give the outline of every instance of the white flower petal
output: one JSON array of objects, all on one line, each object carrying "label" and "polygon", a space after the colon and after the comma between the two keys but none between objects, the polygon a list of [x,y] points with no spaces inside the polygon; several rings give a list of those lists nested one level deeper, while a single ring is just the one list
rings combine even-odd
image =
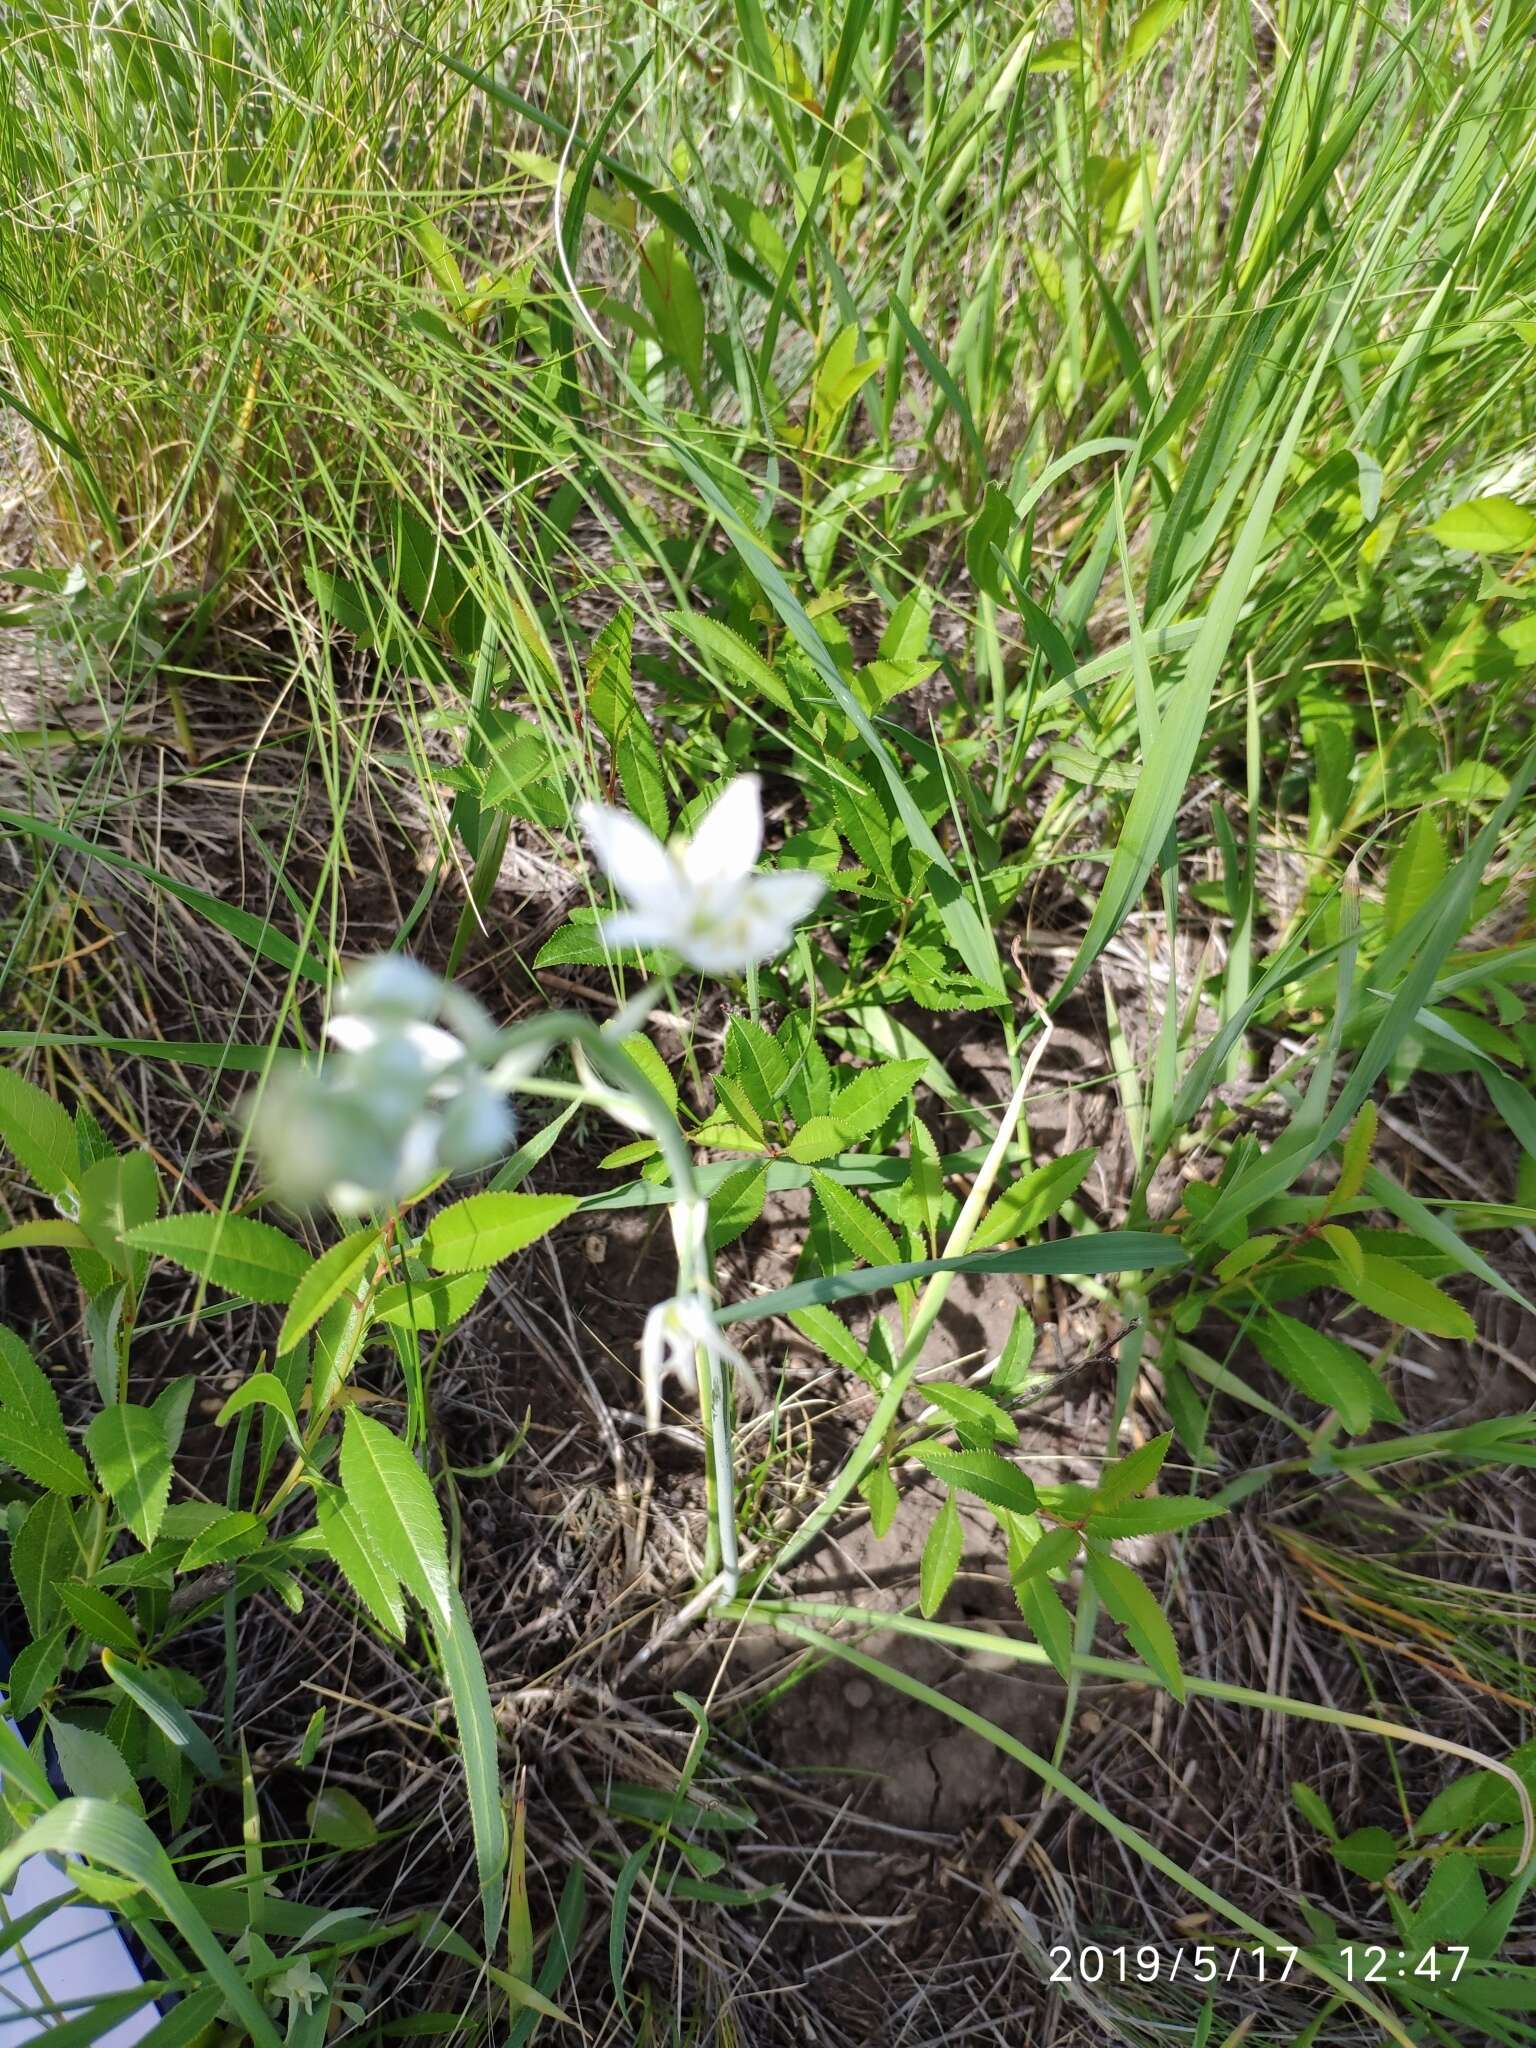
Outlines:
[{"label": "white flower petal", "polygon": [[331,1017],[324,1026],[324,1035],[334,1044],[344,1051],[356,1054],[368,1051],[378,1043],[380,1034],[375,1024],[361,1015],[340,1013]]},{"label": "white flower petal", "polygon": [[578,819],[602,868],[621,893],[640,908],[660,907],[676,900],[682,882],[678,869],[665,847],[637,820],[626,811],[586,802],[578,808]]},{"label": "white flower petal", "polygon": [[678,851],[678,861],[686,877],[697,889],[738,882],[751,871],[761,853],[763,829],[760,780],[755,774],[736,777],[705,812],[691,840]]},{"label": "white flower petal", "polygon": [[823,876],[811,870],[790,869],[767,871],[754,875],[748,885],[747,893],[753,909],[759,915],[770,916],[792,926],[810,913],[820,901],[828,884]]},{"label": "white flower petal", "polygon": [[640,948],[661,947],[679,950],[681,935],[676,917],[668,911],[643,909],[614,913],[600,920],[598,930],[605,946],[614,951],[633,945]]},{"label": "white flower petal", "polygon": [[456,1064],[465,1057],[465,1047],[456,1036],[436,1025],[414,1022],[403,1026],[400,1037],[417,1051],[427,1072],[436,1073]]}]

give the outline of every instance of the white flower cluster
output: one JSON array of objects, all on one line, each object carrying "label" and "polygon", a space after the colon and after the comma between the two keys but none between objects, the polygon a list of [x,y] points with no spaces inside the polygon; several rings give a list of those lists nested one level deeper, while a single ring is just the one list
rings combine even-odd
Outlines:
[{"label": "white flower cluster", "polygon": [[298,1208],[324,1201],[340,1214],[363,1214],[407,1198],[441,1174],[469,1170],[507,1151],[514,1135],[514,1118],[499,1076],[489,1069],[497,1048],[496,1030],[477,1000],[406,957],[387,954],[349,972],[324,1032],[333,1047],[319,1068],[283,1067],[272,1074],[253,1119],[252,1136],[269,1182],[280,1197]]},{"label": "white flower cluster", "polygon": [[706,811],[691,839],[678,839],[666,847],[630,813],[594,803],[582,804],[578,816],[600,865],[632,907],[603,920],[601,934],[609,946],[666,947],[702,973],[733,973],[778,956],[788,945],[796,924],[814,908],[825,888],[823,877],[809,870],[755,871],[764,836],[759,777],[747,775],[734,779]]}]

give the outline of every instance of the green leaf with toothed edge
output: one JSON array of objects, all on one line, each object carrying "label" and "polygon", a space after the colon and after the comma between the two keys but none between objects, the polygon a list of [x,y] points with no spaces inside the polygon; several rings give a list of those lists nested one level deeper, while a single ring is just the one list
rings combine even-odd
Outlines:
[{"label": "green leaf with toothed edge", "polygon": [[73,1497],[90,1491],[90,1481],[85,1466],[67,1437],[55,1389],[20,1338],[0,1325],[0,1460],[46,1490]]},{"label": "green leaf with toothed edge", "polygon": [[1109,1555],[1090,1550],[1084,1563],[1090,1583],[1111,1616],[1120,1623],[1142,1659],[1180,1701],[1186,1696],[1174,1637],[1165,1615],[1148,1587],[1130,1567]]},{"label": "green leaf with toothed edge", "polygon": [[100,1480],[125,1521],[147,1551],[153,1544],[168,1503],[172,1471],[164,1424],[152,1411],[129,1403],[118,1403],[97,1413],[87,1428],[84,1439]]},{"label": "green leaf with toothed edge", "polygon": [[50,1196],[66,1195],[79,1170],[77,1141],[70,1117],[50,1096],[13,1070],[0,1068],[0,1137],[37,1187]]},{"label": "green leaf with toothed edge", "polygon": [[920,1565],[920,1606],[923,1616],[930,1619],[938,1612],[951,1587],[963,1554],[963,1531],[954,1490],[950,1488],[930,1527],[922,1551]]},{"label": "green leaf with toothed edge", "polygon": [[265,1303],[287,1303],[311,1262],[303,1247],[274,1226],[254,1218],[219,1213],[172,1216],[130,1228],[123,1234],[126,1245],[165,1259],[230,1294]]},{"label": "green leaf with toothed edge", "polygon": [[349,1290],[354,1290],[382,1244],[382,1228],[370,1224],[350,1234],[310,1264],[295,1288],[276,1344],[279,1357],[288,1354]]}]

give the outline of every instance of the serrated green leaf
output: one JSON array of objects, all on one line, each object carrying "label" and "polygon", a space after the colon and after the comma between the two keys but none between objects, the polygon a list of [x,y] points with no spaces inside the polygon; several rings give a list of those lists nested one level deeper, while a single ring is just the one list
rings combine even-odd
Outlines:
[{"label": "serrated green leaf", "polygon": [[997,1365],[989,1383],[994,1393],[1006,1399],[1016,1394],[1029,1382],[1037,1341],[1037,1328],[1029,1312],[1021,1308],[1016,1310]]},{"label": "serrated green leaf", "polygon": [[832,1362],[874,1385],[879,1377],[867,1353],[837,1316],[828,1307],[808,1305],[790,1313],[788,1321]]},{"label": "serrated green leaf", "polygon": [[1109,1541],[1156,1533],[1170,1533],[1194,1526],[1224,1512],[1217,1503],[1178,1496],[1157,1496],[1134,1502],[1112,1511],[1092,1513],[1086,1525],[1088,1533],[1095,1538]]},{"label": "serrated green leaf", "polygon": [[853,1191],[812,1167],[811,1179],[831,1228],[853,1256],[871,1266],[894,1265],[899,1259],[899,1248],[887,1225]]},{"label": "serrated green leaf", "polygon": [[1152,1439],[1109,1465],[1103,1473],[1094,1491],[1095,1508],[1109,1512],[1152,1485],[1160,1472],[1172,1441],[1171,1431]]},{"label": "serrated green leaf", "polygon": [[1431,1281],[1398,1260],[1377,1252],[1364,1253],[1359,1273],[1340,1266],[1338,1284],[1364,1305],[1385,1318],[1415,1331],[1448,1338],[1470,1339],[1476,1337],[1476,1324],[1469,1313]]},{"label": "serrated green leaf", "polygon": [[831,1115],[819,1115],[811,1118],[794,1132],[784,1151],[785,1155],[798,1163],[813,1164],[835,1156],[846,1147],[843,1131]]},{"label": "serrated green leaf", "polygon": [[309,1265],[293,1290],[277,1343],[279,1357],[295,1349],[312,1328],[346,1294],[356,1291],[366,1269],[373,1263],[382,1240],[382,1229],[370,1224],[346,1236]]},{"label": "serrated green leaf", "polygon": [[931,1246],[935,1243],[943,1199],[944,1180],[940,1155],[934,1138],[922,1119],[914,1115],[909,1126],[910,1135],[908,1176],[899,1198],[901,1218],[907,1227]]},{"label": "serrated green leaf", "polygon": [[1383,931],[1390,938],[1402,930],[1433,896],[1445,877],[1447,862],[1444,842],[1432,810],[1421,809],[1404,835],[1389,869],[1384,898]]},{"label": "serrated green leaf", "polygon": [[593,646],[588,665],[588,702],[594,722],[608,741],[625,804],[658,840],[665,841],[670,823],[663,766],[651,728],[633,690],[631,675],[632,609],[626,604],[603,629]]},{"label": "serrated green leaf", "polygon": [[887,1462],[882,1458],[859,1481],[858,1490],[870,1508],[870,1526],[877,1540],[884,1538],[894,1521],[900,1505],[900,1496]]},{"label": "serrated green leaf", "polygon": [[317,1525],[325,1549],[369,1614],[396,1641],[404,1639],[405,1609],[399,1580],[370,1546],[356,1512],[346,1502],[323,1496],[317,1506]]},{"label": "serrated green leaf", "polygon": [[62,1496],[49,1493],[27,1509],[14,1533],[10,1550],[10,1568],[34,1639],[46,1636],[60,1610],[58,1586],[70,1573],[85,1569],[84,1555],[70,1506]]},{"label": "serrated green leaf", "polygon": [[667,623],[679,629],[704,653],[719,661],[741,686],[766,698],[781,710],[789,713],[794,708],[789,690],[772,666],[738,634],[723,622],[690,610],[667,613]]},{"label": "serrated green leaf", "polygon": [[931,1403],[950,1419],[967,1449],[984,1449],[993,1443],[1015,1443],[1018,1438],[1018,1428],[1011,1418],[984,1390],[930,1381],[924,1389]]},{"label": "serrated green leaf", "polygon": [[373,1322],[420,1331],[440,1332],[452,1329],[478,1301],[488,1283],[488,1275],[480,1270],[464,1273],[390,1284],[380,1289],[374,1298],[371,1313]]},{"label": "serrated green leaf", "polygon": [[152,1411],[131,1403],[119,1403],[98,1412],[85,1431],[86,1446],[99,1479],[129,1527],[147,1551],[154,1544],[169,1498],[172,1466],[163,1423]]},{"label": "serrated green leaf", "polygon": [[1343,1142],[1340,1173],[1334,1192],[1335,1202],[1351,1200],[1362,1188],[1377,1134],[1378,1115],[1374,1103],[1367,1101],[1362,1104],[1358,1114]]},{"label": "serrated green leaf", "polygon": [[1355,1830],[1332,1843],[1332,1854],[1345,1869],[1366,1880],[1379,1883],[1390,1873],[1400,1859],[1401,1852],[1393,1836],[1380,1826],[1371,1826]]},{"label": "serrated green leaf", "polygon": [[1015,1598],[1022,1617],[1064,1681],[1070,1681],[1072,1670],[1073,1619],[1048,1577],[1042,1574],[1014,1581]]},{"label": "serrated green leaf", "polygon": [[963,1531],[955,1492],[950,1490],[929,1528],[922,1551],[920,1565],[920,1607],[924,1618],[932,1618],[939,1610],[952,1584],[963,1554]]},{"label": "serrated green leaf", "polygon": [[577,1196],[487,1192],[452,1204],[433,1218],[421,1243],[426,1262],[439,1272],[461,1272],[486,1269],[543,1237],[579,1205]]},{"label": "serrated green leaf", "polygon": [[767,1120],[778,1121],[782,1116],[782,1099],[789,1074],[789,1064],[782,1048],[768,1032],[748,1019],[734,1016],[728,1021],[724,1054],[725,1072],[742,1080],[760,1116]]},{"label": "serrated green leaf", "polygon": [[74,1125],[64,1109],[40,1089],[10,1068],[0,1068],[0,1140],[7,1146],[38,1189],[55,1198],[67,1194],[80,1170]]},{"label": "serrated green leaf", "polygon": [[742,1081],[724,1073],[715,1076],[715,1090],[718,1103],[739,1130],[747,1135],[754,1147],[761,1147],[765,1137],[764,1119],[746,1086]]},{"label": "serrated green leaf", "polygon": [[843,1087],[834,1099],[830,1114],[848,1140],[875,1132],[897,1106],[910,1098],[927,1065],[926,1059],[890,1060],[877,1067],[865,1068]]},{"label": "serrated green leaf", "polygon": [[1269,1311],[1258,1318],[1252,1327],[1253,1340],[1267,1364],[1320,1405],[1335,1409],[1350,1434],[1364,1433],[1375,1420],[1402,1420],[1394,1399],[1363,1357],[1343,1343],[1291,1316]]},{"label": "serrated green leaf", "polygon": [[1016,1466],[995,1452],[965,1450],[957,1451],[937,1442],[920,1442],[909,1447],[909,1453],[947,1485],[972,1493],[989,1505],[1016,1514],[1031,1514],[1037,1503],[1035,1488],[1027,1476]]},{"label": "serrated green leaf", "polygon": [[73,1497],[91,1490],[85,1466],[67,1437],[55,1389],[18,1335],[0,1325],[0,1460],[46,1490]]},{"label": "serrated green leaf", "polygon": [[1097,1156],[1096,1148],[1087,1147],[1051,1160],[1019,1178],[997,1196],[971,1240],[971,1251],[978,1251],[1031,1234],[1060,1209],[1082,1183]]},{"label": "serrated green leaf", "polygon": [[1010,1575],[1016,1588],[1031,1578],[1066,1569],[1074,1562],[1081,1545],[1081,1537],[1074,1528],[1057,1527],[1049,1530],[1028,1548],[1017,1562],[1010,1562]]},{"label": "serrated green leaf", "polygon": [[267,1528],[261,1517],[249,1511],[234,1510],[220,1516],[194,1539],[183,1554],[177,1566],[178,1572],[189,1573],[247,1556],[260,1549],[266,1538]]},{"label": "serrated green leaf", "polygon": [[47,1727],[58,1759],[60,1773],[72,1795],[113,1800],[141,1816],[145,1808],[136,1782],[118,1746],[106,1735],[51,1716]]},{"label": "serrated green leaf", "polygon": [[252,1218],[225,1214],[195,1214],[168,1217],[129,1229],[126,1240],[131,1247],[156,1254],[228,1292],[255,1302],[286,1303],[310,1264],[309,1256],[299,1244],[271,1225]]},{"label": "serrated green leaf", "polygon": [[350,1405],[345,1414],[340,1464],[342,1483],[363,1535],[392,1573],[446,1626],[451,1622],[451,1591],[446,1534],[432,1486],[406,1445],[387,1428]]},{"label": "serrated green leaf", "polygon": [[98,1587],[65,1581],[58,1588],[59,1600],[69,1619],[92,1644],[137,1655],[141,1647],[131,1616],[112,1595]]},{"label": "serrated green leaf", "polygon": [[731,1173],[711,1195],[709,1203],[709,1243],[712,1251],[719,1251],[737,1240],[759,1217],[763,1208],[767,1183],[767,1162],[750,1162]]},{"label": "serrated green leaf", "polygon": [[621,1040],[620,1049],[656,1091],[668,1108],[675,1113],[679,1101],[676,1078],[656,1046],[641,1033],[633,1033]]},{"label": "serrated green leaf", "polygon": [[1130,1567],[1110,1556],[1092,1551],[1086,1555],[1086,1570],[1092,1586],[1109,1614],[1120,1623],[1140,1657],[1181,1702],[1186,1695],[1173,1632],[1151,1591]]}]

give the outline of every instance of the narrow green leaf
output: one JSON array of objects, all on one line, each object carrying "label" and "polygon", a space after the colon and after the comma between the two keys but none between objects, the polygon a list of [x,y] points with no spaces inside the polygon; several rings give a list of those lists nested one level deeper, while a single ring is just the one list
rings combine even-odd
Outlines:
[{"label": "narrow green leaf", "polygon": [[1102,1232],[1014,1250],[910,1262],[833,1275],[825,1275],[722,1307],[716,1317],[721,1326],[771,1315],[788,1315],[807,1306],[886,1291],[908,1280],[923,1279],[940,1272],[1004,1274],[1029,1273],[1075,1275],[1167,1269],[1185,1264],[1187,1255],[1172,1237],[1140,1232]]},{"label": "narrow green leaf", "polygon": [[259,2048],[281,2048],[281,2037],[240,1970],[229,1960],[175,1873],[167,1855],[142,1819],[113,1802],[73,1797],[54,1806],[0,1849],[0,1889],[8,1889],[19,1868],[32,1856],[51,1854],[99,1862],[143,1889],[189,1947],[224,1998],[235,2021]]},{"label": "narrow green leaf", "polygon": [[922,1551],[920,1565],[920,1608],[925,1618],[931,1618],[938,1612],[951,1587],[963,1555],[963,1531],[955,1491],[947,1490],[943,1503],[930,1526]]},{"label": "narrow green leaf", "polygon": [[202,1774],[214,1782],[223,1777],[223,1768],[214,1747],[152,1667],[125,1664],[110,1647],[102,1652],[102,1664],[113,1684],[139,1707]]}]

